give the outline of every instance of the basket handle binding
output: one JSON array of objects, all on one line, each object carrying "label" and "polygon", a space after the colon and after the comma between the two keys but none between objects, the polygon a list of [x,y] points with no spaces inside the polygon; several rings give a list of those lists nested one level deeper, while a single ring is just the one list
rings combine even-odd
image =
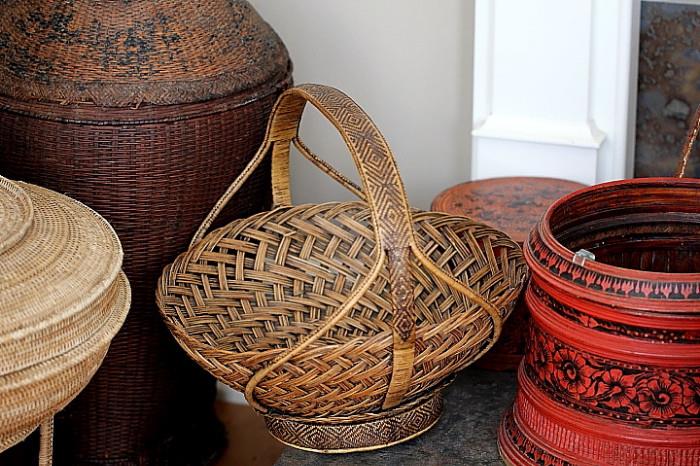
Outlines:
[{"label": "basket handle binding", "polygon": [[700,106],[699,104],[693,118],[693,124],[689,130],[683,147],[681,153],[681,157],[677,167],[676,177],[681,178],[685,177],[685,173],[689,159],[700,131]]},{"label": "basket handle binding", "polygon": [[[494,334],[490,344],[481,353],[489,350],[500,334],[502,319],[498,310],[482,296],[444,270],[424,254],[417,245],[414,236],[412,220],[404,188],[393,155],[384,138],[367,114],[349,97],[336,89],[322,85],[306,84],[285,91],[279,98],[272,110],[263,144],[249,163],[217,202],[195,233],[191,245],[202,239],[216,217],[268,154],[272,153],[272,182],[274,205],[291,205],[289,182],[289,156],[291,144],[295,144],[302,154],[320,169],[367,202],[377,240],[374,263],[369,274],[361,281],[343,306],[339,307],[318,329],[300,340],[297,345],[254,374],[246,385],[245,396],[252,406],[263,412],[267,410],[254,399],[255,386],[268,374],[285,363],[329,330],[349,312],[364,294],[382,270],[384,260],[388,260],[392,301],[393,354],[391,379],[383,405],[385,410],[399,404],[409,388],[415,353],[415,317],[413,313],[413,279],[409,267],[411,253],[428,270],[484,309],[491,316]],[[307,101],[311,103],[329,120],[342,136],[352,156],[361,178],[365,194],[353,183],[310,151],[297,136],[302,114]]]}]

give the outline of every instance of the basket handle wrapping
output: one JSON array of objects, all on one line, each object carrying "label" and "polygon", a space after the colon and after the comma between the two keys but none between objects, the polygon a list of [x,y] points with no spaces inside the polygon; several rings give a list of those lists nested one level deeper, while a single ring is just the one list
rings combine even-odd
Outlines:
[{"label": "basket handle wrapping", "polygon": [[[297,345],[254,374],[246,386],[246,397],[253,407],[264,412],[265,408],[255,401],[253,394],[256,386],[268,374],[285,363],[329,330],[352,309],[383,269],[384,260],[388,261],[393,312],[392,328],[393,342],[392,375],[383,406],[386,410],[399,404],[408,390],[412,373],[415,353],[415,316],[413,312],[413,278],[409,268],[411,253],[429,270],[483,308],[490,316],[493,322],[494,339],[483,351],[487,351],[499,336],[501,327],[501,317],[497,309],[478,293],[442,269],[422,252],[415,241],[411,214],[404,188],[392,153],[383,136],[366,113],[349,97],[336,89],[322,85],[306,84],[285,91],[279,98],[272,110],[263,144],[250,162],[215,205],[195,234],[191,244],[200,240],[221,210],[268,154],[272,155],[272,179],[274,205],[291,205],[289,182],[289,156],[291,144],[295,144],[311,162],[352,191],[364,198],[368,204],[377,241],[374,263],[369,274],[357,284],[355,291],[317,330],[300,339]],[[298,132],[304,107],[308,101],[329,120],[342,136],[358,169],[364,190],[364,196],[359,188],[328,164],[317,157],[299,140]]]},{"label": "basket handle wrapping", "polygon": [[676,173],[676,177],[680,178],[684,177],[689,158],[692,152],[700,130],[700,106],[699,104],[693,118],[693,123],[688,132],[686,140],[681,152],[681,156]]}]

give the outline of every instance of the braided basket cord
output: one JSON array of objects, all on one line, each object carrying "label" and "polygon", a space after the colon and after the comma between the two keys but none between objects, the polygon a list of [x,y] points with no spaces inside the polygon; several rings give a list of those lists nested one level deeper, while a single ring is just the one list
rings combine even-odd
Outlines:
[{"label": "braided basket cord", "polygon": [[[249,165],[225,193],[195,234],[192,247],[163,272],[158,293],[159,306],[175,338],[196,361],[224,382],[244,392],[256,409],[306,417],[351,416],[393,407],[432,388],[455,371],[467,366],[493,345],[527,275],[519,248],[500,232],[460,217],[410,210],[392,153],[371,120],[351,99],[333,88],[308,84],[285,92],[274,107],[264,143]],[[289,147],[292,143],[322,170],[354,192],[360,189],[316,156],[298,138],[299,121],[307,101],[317,107],[342,134],[361,174],[365,202],[291,206],[288,176]],[[202,238],[217,214],[268,154],[272,159],[274,210],[228,224]]]}]

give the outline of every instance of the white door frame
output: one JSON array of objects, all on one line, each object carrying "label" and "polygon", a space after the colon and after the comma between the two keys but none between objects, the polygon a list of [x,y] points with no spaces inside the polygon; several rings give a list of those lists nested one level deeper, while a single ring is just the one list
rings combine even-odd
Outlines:
[{"label": "white door frame", "polygon": [[548,176],[569,179],[589,184],[632,176],[636,106],[640,0],[526,0],[476,0],[475,19],[474,90],[472,161],[472,179],[500,176]]}]

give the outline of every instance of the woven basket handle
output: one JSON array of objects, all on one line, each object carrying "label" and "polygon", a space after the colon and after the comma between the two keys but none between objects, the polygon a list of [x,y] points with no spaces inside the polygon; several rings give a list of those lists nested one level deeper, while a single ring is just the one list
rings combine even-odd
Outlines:
[{"label": "woven basket handle", "polygon": [[[500,333],[501,317],[497,309],[479,294],[444,271],[424,254],[416,245],[409,205],[394,157],[383,136],[366,113],[349,97],[336,89],[322,85],[306,84],[286,91],[280,96],[271,113],[264,142],[249,164],[219,200],[195,234],[192,244],[200,240],[221,210],[268,154],[272,155],[273,196],[277,205],[290,204],[289,183],[289,156],[291,144],[299,144],[298,132],[304,107],[308,101],[329,120],[342,136],[358,169],[364,190],[364,197],[369,207],[377,240],[374,263],[369,274],[361,280],[345,304],[338,309],[315,331],[299,341],[296,346],[253,375],[246,387],[246,397],[257,410],[265,411],[253,398],[254,387],[268,374],[296,355],[331,328],[351,310],[382,270],[384,261],[388,261],[393,310],[392,328],[393,332],[392,375],[383,406],[388,409],[399,404],[408,390],[412,373],[415,353],[415,316],[413,312],[413,277],[409,269],[411,253],[430,271],[486,310],[493,320],[494,342]],[[302,151],[315,165],[354,192],[358,189],[328,164],[320,160],[301,144]]]},{"label": "woven basket handle", "polygon": [[700,131],[700,104],[695,111],[692,125],[688,132],[686,140],[681,153],[681,157],[677,168],[676,177],[683,178],[685,175],[686,168],[691,154]]}]

